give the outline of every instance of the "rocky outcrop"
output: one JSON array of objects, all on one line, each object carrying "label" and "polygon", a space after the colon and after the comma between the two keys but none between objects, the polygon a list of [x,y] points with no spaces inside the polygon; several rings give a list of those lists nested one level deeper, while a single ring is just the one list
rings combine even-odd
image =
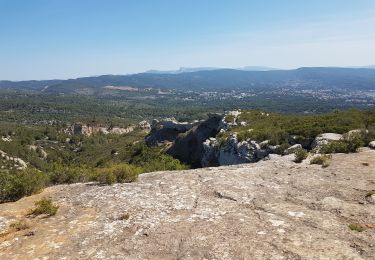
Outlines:
[{"label": "rocky outcrop", "polygon": [[290,135],[288,138],[288,140],[289,144],[293,146],[294,145],[299,144],[305,149],[311,149],[312,144],[314,140],[313,138],[307,138],[302,136],[296,135]]},{"label": "rocky outcrop", "polygon": [[292,154],[299,150],[300,149],[302,149],[302,145],[300,144],[295,144],[284,150],[283,154],[286,155]]},{"label": "rocky outcrop", "polygon": [[7,142],[11,142],[12,140],[13,139],[9,136],[2,136],[1,139],[2,141]]},{"label": "rocky outcrop", "polygon": [[140,122],[139,121],[138,127],[139,125],[139,128],[147,132],[150,132],[151,130],[151,126],[149,122],[145,120],[144,120]]},{"label": "rocky outcrop", "polygon": [[87,124],[75,123],[66,128],[64,132],[69,134],[72,135],[81,135],[90,136],[96,134],[113,134],[120,135],[129,133],[134,131],[134,127],[130,126],[126,128],[116,127],[106,127],[100,126],[93,124]]},{"label": "rocky outcrop", "polygon": [[217,114],[209,115],[209,119],[203,122],[196,125],[186,132],[178,135],[173,144],[167,151],[167,153],[180,160],[183,162],[189,163],[192,167],[201,167],[201,160],[204,153],[203,143],[210,137],[215,137],[221,128],[221,124],[223,116]]},{"label": "rocky outcrop", "polygon": [[[369,149],[355,154],[335,154],[328,169],[305,162],[298,164],[291,162],[291,155],[253,164],[168,172],[141,174],[137,182],[126,184],[116,184],[111,186],[90,184],[61,185],[47,188],[42,193],[24,198],[16,202],[0,204],[0,259],[180,259],[184,260],[207,259],[375,259],[375,207],[367,194],[374,189],[375,171],[375,151]],[[45,196],[50,197],[59,207],[56,215],[48,218],[31,218],[26,216],[36,201]],[[16,231],[9,226],[16,221],[29,224],[27,228]],[[362,232],[349,229],[353,224],[364,228]]]},{"label": "rocky outcrop", "polygon": [[179,122],[173,118],[169,118],[161,120],[153,120],[151,127],[151,131],[145,140],[148,146],[158,146],[162,144],[174,142],[179,134],[184,133],[191,129],[193,127],[193,123],[183,122]]},{"label": "rocky outcrop", "polygon": [[214,138],[210,138],[206,140],[203,144],[204,152],[202,156],[201,163],[202,167],[216,166],[231,165],[256,162],[268,156],[271,152],[266,143],[263,143],[263,145],[259,144],[254,141],[238,141],[237,135],[233,134],[223,144],[219,144],[219,142]]},{"label": "rocky outcrop", "polygon": [[9,155],[5,152],[1,150],[0,151],[0,160],[4,160],[5,164],[11,164],[6,168],[13,169],[23,170],[27,168],[27,163],[23,160],[21,158],[15,157]]},{"label": "rocky outcrop", "polygon": [[327,144],[330,142],[334,141],[338,141],[343,140],[343,135],[335,133],[325,133],[317,136],[314,140],[311,146],[312,150],[313,149],[319,150],[322,146]]}]

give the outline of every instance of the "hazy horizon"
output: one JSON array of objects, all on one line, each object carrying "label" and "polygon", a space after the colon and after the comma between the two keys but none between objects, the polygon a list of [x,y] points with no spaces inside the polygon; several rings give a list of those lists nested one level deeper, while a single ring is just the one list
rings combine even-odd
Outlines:
[{"label": "hazy horizon", "polygon": [[[75,77],[58,78],[54,77],[50,78],[42,78],[36,79],[34,78],[17,80],[1,79],[0,77],[0,81],[15,81],[13,82],[22,81],[32,81],[55,80],[65,80],[81,78],[92,77],[96,77],[108,75],[131,75],[143,73],[148,73],[169,74],[174,72],[179,73],[185,73],[178,70],[185,69],[196,69],[203,72],[206,68],[209,70],[234,69],[232,70],[256,71],[261,71],[284,70],[293,70],[303,68],[342,68],[365,69],[375,69],[375,65],[366,65],[364,66],[322,66],[306,67],[300,66],[302,67],[286,68],[277,68],[266,66],[246,66],[233,68],[227,67],[214,67],[210,66],[194,67],[185,67],[183,66],[178,68],[165,70],[151,69],[145,71],[141,71],[132,73],[120,73],[116,74],[110,73],[103,74],[87,75],[83,75]],[[257,69],[252,70],[250,69],[244,69],[247,67],[260,67],[264,68],[263,70]],[[269,68],[268,70],[265,68]]]},{"label": "hazy horizon", "polygon": [[371,65],[375,64],[375,2],[371,0],[354,0],[342,1],[338,0],[306,2],[292,0],[285,3],[277,0],[255,1],[235,0],[230,2],[224,1],[196,1],[180,2],[169,0],[159,0],[151,4],[129,1],[72,0],[60,1],[37,0],[33,1],[11,0],[0,0],[0,32],[3,38],[0,42],[0,80],[17,80],[65,79],[108,74],[130,74],[153,70],[175,70],[181,67],[205,67],[238,68],[248,66],[263,66],[282,69],[292,69],[300,67],[350,67]]}]

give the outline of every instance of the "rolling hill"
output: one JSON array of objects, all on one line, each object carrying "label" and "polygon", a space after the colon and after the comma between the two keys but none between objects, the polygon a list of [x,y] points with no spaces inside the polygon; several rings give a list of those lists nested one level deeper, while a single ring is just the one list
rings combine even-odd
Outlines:
[{"label": "rolling hill", "polygon": [[190,90],[207,89],[260,89],[265,88],[269,89],[283,87],[291,87],[309,89],[337,89],[360,90],[375,90],[375,70],[368,68],[345,68],[323,67],[311,67],[292,70],[247,71],[243,70],[229,69],[206,70],[190,72],[176,73],[143,73],[128,75],[106,75],[64,80],[30,81],[21,81],[17,82],[7,81],[0,81],[0,89],[13,89],[43,91],[50,93],[79,93],[83,91],[90,93],[97,93],[102,91],[104,86],[126,86],[140,88],[162,88]]}]

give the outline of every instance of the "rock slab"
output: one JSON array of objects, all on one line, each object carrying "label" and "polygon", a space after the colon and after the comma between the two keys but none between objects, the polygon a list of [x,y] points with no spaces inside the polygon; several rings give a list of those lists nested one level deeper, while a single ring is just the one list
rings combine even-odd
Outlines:
[{"label": "rock slab", "polygon": [[[256,163],[173,172],[163,172],[143,174],[136,183],[101,186],[94,184],[75,184],[50,187],[40,194],[25,198],[13,203],[0,204],[0,259],[171,259],[375,259],[375,204],[368,202],[365,198],[375,186],[375,150],[365,149],[358,154],[335,154],[329,167],[325,168],[305,162],[298,164],[293,163],[290,156],[278,157]],[[48,218],[25,218],[35,201],[44,196],[51,197],[60,207],[56,215]],[[9,223],[16,220],[28,221],[30,227],[25,230],[8,232]],[[352,231],[348,225],[357,223],[366,227],[363,232]]]}]

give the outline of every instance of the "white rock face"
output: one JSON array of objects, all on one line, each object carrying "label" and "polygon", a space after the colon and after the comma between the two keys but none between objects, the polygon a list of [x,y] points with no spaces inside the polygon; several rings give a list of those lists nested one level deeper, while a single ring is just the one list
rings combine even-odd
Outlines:
[{"label": "white rock face", "polygon": [[145,120],[140,122],[139,122],[138,126],[142,129],[146,131],[150,131],[151,130],[151,126],[149,122]]},{"label": "white rock face", "polygon": [[233,165],[237,164],[255,162],[257,157],[256,151],[260,149],[259,145],[255,143],[251,143],[244,141],[238,142],[237,136],[233,135],[227,141],[225,146],[219,149],[218,158],[219,165]]},{"label": "white rock face", "polygon": [[371,149],[375,149],[375,141],[371,141],[368,145]]},{"label": "white rock face", "polygon": [[2,141],[7,142],[11,142],[12,140],[10,136],[2,136],[1,139]]},{"label": "white rock face", "polygon": [[238,117],[242,112],[238,110],[234,110],[232,111],[228,111],[226,114],[230,116]]},{"label": "white rock face", "polygon": [[75,123],[65,129],[65,133],[72,134],[70,135],[81,134],[87,136],[91,136],[91,135],[100,133],[103,134],[113,134],[120,135],[129,133],[133,131],[134,131],[134,127],[130,126],[126,128],[116,127],[106,127],[88,124]]},{"label": "white rock face", "polygon": [[268,146],[268,142],[263,142],[262,145],[259,144],[254,141],[243,141],[239,142],[236,134],[233,134],[226,140],[224,145],[220,146],[219,145],[218,141],[214,138],[207,139],[203,144],[204,154],[201,163],[203,167],[214,166],[233,165],[245,163],[251,163],[263,159],[269,155],[271,151]]},{"label": "white rock face", "polygon": [[1,150],[0,151],[0,159],[3,159],[10,162],[14,163],[14,168],[21,170],[26,169],[27,167],[27,163],[23,160],[21,158],[9,156],[8,154]]},{"label": "white rock face", "polygon": [[316,137],[311,146],[313,148],[311,149],[316,149],[318,150],[324,145],[328,144],[329,142],[342,140],[343,139],[343,135],[335,133],[325,133]]}]

